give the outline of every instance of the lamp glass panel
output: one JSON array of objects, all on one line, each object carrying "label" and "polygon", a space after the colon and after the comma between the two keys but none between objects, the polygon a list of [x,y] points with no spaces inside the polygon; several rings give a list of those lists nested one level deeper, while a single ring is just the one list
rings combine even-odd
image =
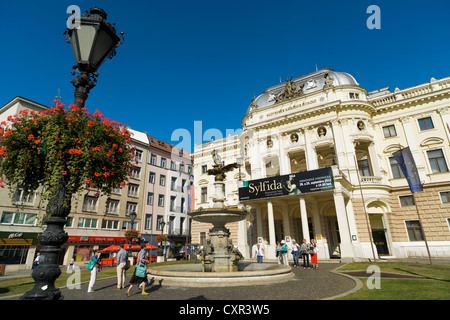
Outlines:
[{"label": "lamp glass panel", "polygon": [[93,26],[87,25],[81,25],[81,28],[77,30],[78,40],[79,44],[79,48],[81,61],[87,62],[89,59],[92,47],[93,47],[93,42],[95,38],[96,30],[97,29]]},{"label": "lamp glass panel", "polygon": [[91,64],[97,66],[98,68],[105,59],[115,45],[115,40],[111,34],[101,29],[98,32],[97,41],[96,39],[95,47],[93,50]]}]

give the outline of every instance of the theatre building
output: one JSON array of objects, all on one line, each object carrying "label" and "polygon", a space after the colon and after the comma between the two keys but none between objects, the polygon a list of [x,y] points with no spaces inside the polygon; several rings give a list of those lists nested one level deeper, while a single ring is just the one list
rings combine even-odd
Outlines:
[{"label": "theatre building", "polygon": [[[381,257],[388,258],[428,257],[425,238],[432,258],[450,257],[450,138],[450,77],[437,80],[433,78],[428,82],[409,88],[391,90],[387,87],[368,92],[349,74],[328,69],[322,69],[310,74],[275,85],[253,99],[242,121],[243,131],[236,135],[196,146],[194,150],[195,208],[212,206],[214,195],[213,177],[207,174],[213,163],[211,154],[214,149],[221,157],[224,164],[240,163],[240,168],[227,173],[225,182],[226,206],[246,206],[250,212],[246,220],[228,225],[234,245],[248,258],[253,256],[252,249],[258,243],[262,244],[268,258],[275,258],[275,244],[282,240],[289,242],[315,239],[319,249],[318,259],[339,259],[347,261]],[[410,149],[424,191],[412,193],[402,170],[392,153],[406,147]],[[203,242],[211,226],[193,221],[192,226],[192,242]]]}]

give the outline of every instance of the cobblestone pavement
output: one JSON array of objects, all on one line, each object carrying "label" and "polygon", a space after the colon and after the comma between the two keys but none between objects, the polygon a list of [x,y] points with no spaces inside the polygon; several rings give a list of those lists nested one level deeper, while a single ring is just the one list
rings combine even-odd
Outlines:
[{"label": "cobblestone pavement", "polygon": [[[321,263],[318,270],[298,268],[294,268],[293,271],[295,278],[287,282],[276,284],[233,287],[194,288],[176,287],[165,286],[156,282],[146,288],[149,295],[145,296],[141,296],[141,290],[134,286],[131,290],[131,296],[127,297],[125,293],[125,289],[119,290],[113,290],[116,286],[116,278],[111,278],[97,281],[94,293],[87,293],[87,283],[83,283],[80,289],[74,289],[62,288],[61,290],[65,300],[186,300],[306,300],[314,300],[327,298],[344,293],[355,288],[357,283],[350,277],[332,272],[335,269],[341,265],[334,263]],[[127,275],[127,282],[131,276]]]}]

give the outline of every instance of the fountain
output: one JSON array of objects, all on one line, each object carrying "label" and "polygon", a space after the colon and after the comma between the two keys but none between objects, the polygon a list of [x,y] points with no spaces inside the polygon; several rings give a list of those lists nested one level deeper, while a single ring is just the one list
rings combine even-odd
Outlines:
[{"label": "fountain", "polygon": [[226,177],[225,173],[239,166],[235,163],[223,166],[220,156],[214,150],[212,154],[214,162],[213,168],[207,171],[208,175],[215,175],[215,184],[216,197],[213,200],[214,203],[212,208],[205,209],[201,208],[191,211],[189,214],[195,221],[213,224],[213,228],[209,230],[210,239],[208,239],[206,245],[200,252],[204,272],[227,272],[238,271],[238,262],[243,259],[242,254],[234,246],[230,237],[230,232],[224,225],[231,222],[237,222],[245,219],[248,213],[245,209],[233,208],[225,208],[224,203],[225,198],[223,192],[224,180]]},{"label": "fountain", "polygon": [[290,267],[282,265],[270,263],[259,264],[242,262],[243,256],[233,244],[230,238],[230,231],[224,226],[228,223],[244,220],[249,213],[245,208],[231,208],[224,205],[225,198],[223,191],[225,173],[239,167],[236,163],[224,166],[219,155],[214,150],[212,154],[214,162],[213,168],[207,171],[208,175],[214,175],[216,196],[213,200],[213,208],[199,208],[188,213],[195,221],[214,224],[209,231],[209,238],[199,253],[203,265],[180,265],[157,267],[150,268],[151,273],[155,280],[163,280],[165,285],[195,287],[263,284],[286,281],[294,277]]}]

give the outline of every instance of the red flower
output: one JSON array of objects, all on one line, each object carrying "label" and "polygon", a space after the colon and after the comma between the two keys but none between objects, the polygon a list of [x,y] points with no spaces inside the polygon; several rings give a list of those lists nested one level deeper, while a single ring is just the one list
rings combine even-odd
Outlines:
[{"label": "red flower", "polygon": [[35,144],[39,144],[40,142],[40,140],[35,140]]}]

